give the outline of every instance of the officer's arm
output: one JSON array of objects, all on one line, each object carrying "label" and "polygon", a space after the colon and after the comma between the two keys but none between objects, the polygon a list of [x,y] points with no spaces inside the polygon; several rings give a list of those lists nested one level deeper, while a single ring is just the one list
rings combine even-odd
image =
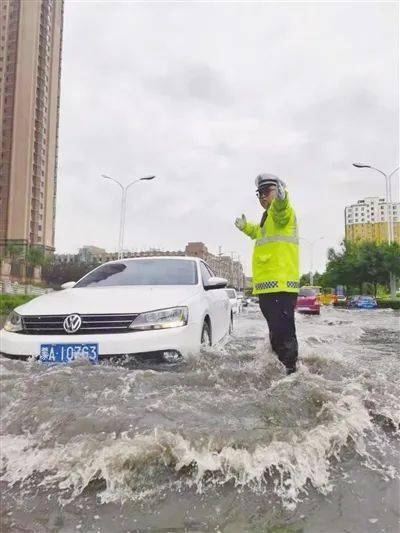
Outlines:
[{"label": "officer's arm", "polygon": [[259,225],[248,222],[247,222],[245,226],[242,231],[252,239],[256,239],[257,237]]},{"label": "officer's arm", "polygon": [[282,226],[286,226],[289,222],[293,213],[293,209],[290,203],[289,198],[287,190],[284,199],[275,198],[272,203],[270,208],[271,210],[271,214],[273,219],[276,224]]}]

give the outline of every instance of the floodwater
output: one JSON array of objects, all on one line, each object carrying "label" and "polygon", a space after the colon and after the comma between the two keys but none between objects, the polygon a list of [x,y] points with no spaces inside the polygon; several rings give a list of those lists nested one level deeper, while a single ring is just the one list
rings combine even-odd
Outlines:
[{"label": "floodwater", "polygon": [[223,346],[214,348],[179,367],[157,370],[94,366],[80,362],[68,366],[46,367],[39,364],[1,360],[2,453],[2,532],[173,532],[274,533],[399,532],[400,385],[399,314],[391,310],[363,311],[325,308],[320,316],[297,316],[301,360],[298,373],[287,378],[268,345],[266,326],[257,307],[252,305],[236,320],[234,336]]}]

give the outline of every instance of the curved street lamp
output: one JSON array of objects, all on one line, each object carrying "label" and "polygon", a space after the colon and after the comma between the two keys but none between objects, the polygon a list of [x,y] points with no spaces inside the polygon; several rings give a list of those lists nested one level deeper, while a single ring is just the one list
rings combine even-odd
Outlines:
[{"label": "curved street lamp", "polygon": [[[386,200],[388,208],[387,222],[388,240],[389,245],[395,240],[393,219],[392,206],[392,197],[391,178],[394,173],[398,171],[400,167],[395,168],[394,170],[389,173],[385,173],[385,172],[371,165],[362,163],[353,163],[353,166],[357,168],[368,168],[376,171],[381,174],[385,177],[386,193]],[[390,287],[391,297],[396,298],[396,279],[394,275],[390,272]]]},{"label": "curved street lamp", "polygon": [[121,189],[121,201],[120,224],[118,244],[118,259],[123,259],[123,249],[125,228],[126,210],[126,206],[127,192],[130,187],[136,183],[140,181],[147,181],[152,180],[157,176],[153,175],[144,177],[134,180],[127,185],[126,186],[122,185],[119,181],[107,175],[103,174],[102,173],[101,177],[112,181],[118,185]]}]

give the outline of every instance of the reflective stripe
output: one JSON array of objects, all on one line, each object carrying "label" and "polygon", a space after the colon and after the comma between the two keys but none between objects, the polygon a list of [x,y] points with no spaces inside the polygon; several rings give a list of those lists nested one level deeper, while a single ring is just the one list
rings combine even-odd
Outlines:
[{"label": "reflective stripe", "polygon": [[[279,286],[279,282],[277,281],[267,281],[255,284],[255,289],[257,290],[261,290],[274,288],[278,288]],[[295,288],[295,289],[299,288],[299,282],[293,281],[287,281],[285,285],[289,288]]]},{"label": "reflective stripe", "polygon": [[278,288],[278,281],[268,281],[264,282],[255,284],[255,289],[257,290],[261,290],[273,288]]},{"label": "reflective stripe", "polygon": [[256,240],[255,245],[256,247],[269,243],[284,242],[288,243],[299,244],[299,240],[297,236],[275,236],[273,237],[266,237]]},{"label": "reflective stripe", "polygon": [[264,224],[261,228],[261,234],[262,238],[255,241],[255,246],[257,247],[269,243],[282,242],[286,242],[295,244],[299,244],[297,219],[295,216],[294,221],[294,226],[293,231],[291,236],[278,235],[269,237],[266,236],[266,227],[267,219]]}]

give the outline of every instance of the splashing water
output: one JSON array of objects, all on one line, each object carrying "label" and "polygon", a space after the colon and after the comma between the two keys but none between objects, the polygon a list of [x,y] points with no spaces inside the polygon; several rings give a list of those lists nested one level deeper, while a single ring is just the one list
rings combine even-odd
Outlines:
[{"label": "splashing water", "polygon": [[[237,319],[234,336],[225,344],[191,359],[174,370],[139,369],[135,370],[103,365],[93,366],[80,362],[67,366],[51,367],[2,359],[2,439],[1,443],[3,500],[11,515],[5,518],[5,524],[28,523],[26,508],[41,510],[45,500],[52,502],[43,529],[51,531],[70,531],[80,524],[86,530],[96,522],[97,513],[103,512],[101,531],[117,531],[116,524],[105,526],[117,506],[136,510],[123,515],[131,524],[141,508],[164,509],[167,501],[178,517],[182,497],[198,503],[207,501],[207,520],[191,528],[221,527],[219,512],[227,513],[226,498],[239,498],[241,502],[271,502],[271,508],[280,507],[287,517],[321,498],[335,497],[338,480],[370,475],[380,483],[398,487],[399,471],[400,389],[398,345],[399,341],[398,315],[391,311],[355,311],[324,309],[320,317],[298,316],[297,323],[301,360],[298,373],[287,378],[268,345],[265,324],[257,308],[251,307]],[[246,503],[235,523],[243,531],[256,521],[257,512]],[[158,527],[159,523],[146,517],[141,527]],[[61,513],[63,525],[58,527],[53,513]],[[367,523],[365,531],[377,525],[373,521]],[[64,518],[68,508],[74,517]],[[212,497],[214,508],[210,511],[209,502]],[[92,510],[82,512],[83,504]]]}]

